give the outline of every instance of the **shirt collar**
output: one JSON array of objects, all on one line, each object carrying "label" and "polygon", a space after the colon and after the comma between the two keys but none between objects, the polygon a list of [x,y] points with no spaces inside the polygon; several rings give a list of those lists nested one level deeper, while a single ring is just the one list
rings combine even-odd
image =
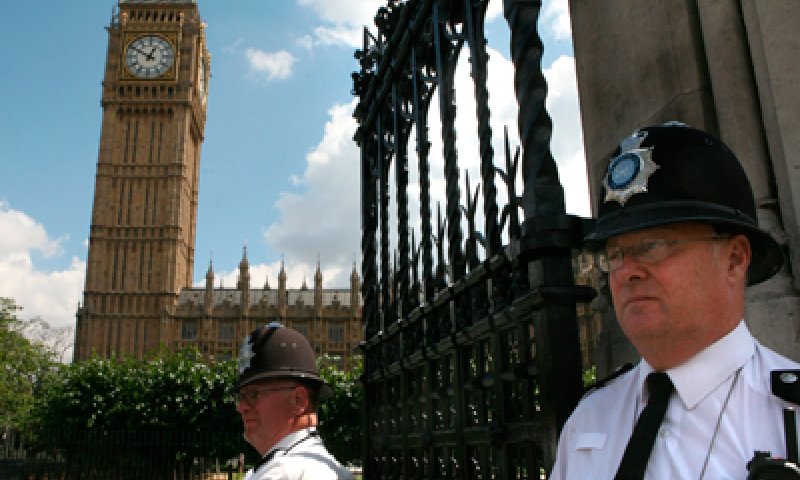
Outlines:
[{"label": "shirt collar", "polygon": [[269,453],[275,450],[286,450],[301,440],[307,437],[312,435],[317,430],[313,427],[310,427],[292,432],[284,437],[273,446]]},{"label": "shirt collar", "polygon": [[[686,362],[666,371],[686,409],[692,410],[702,401],[746,363],[755,354],[755,341],[743,320],[735,329],[704,349]],[[643,359],[638,381],[642,391],[645,379],[654,369]]]}]

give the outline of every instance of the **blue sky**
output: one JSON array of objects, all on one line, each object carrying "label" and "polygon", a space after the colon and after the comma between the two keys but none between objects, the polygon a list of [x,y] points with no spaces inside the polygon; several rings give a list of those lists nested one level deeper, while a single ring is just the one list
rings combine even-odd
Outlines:
[{"label": "blue sky", "polygon": [[[281,258],[285,258],[289,287],[298,289],[304,278],[310,280],[319,257],[326,287],[345,287],[354,262],[360,265],[358,149],[351,139],[355,128],[350,73],[359,68],[352,54],[359,45],[363,24],[373,30],[372,17],[385,0],[198,0],[212,57],[207,119],[201,164],[194,280],[200,282],[212,256],[219,283],[233,287],[243,245],[247,245],[253,285],[260,286],[267,280],[275,287]],[[23,308],[23,317],[39,316],[56,326],[71,326],[82,295],[102,111],[100,101],[109,23],[116,0],[28,0],[4,3],[0,21],[0,149],[0,296],[13,297]],[[548,108],[555,124],[552,147],[567,194],[568,212],[587,216],[589,211],[566,0],[545,0],[540,30],[545,43],[544,67],[549,84]],[[502,0],[490,0],[487,30],[490,52],[490,94],[497,163],[501,164],[502,125],[509,125],[515,138],[515,104],[509,57],[507,24],[501,14]],[[474,105],[470,103],[466,63],[459,68],[459,133],[461,151],[474,151]]]}]

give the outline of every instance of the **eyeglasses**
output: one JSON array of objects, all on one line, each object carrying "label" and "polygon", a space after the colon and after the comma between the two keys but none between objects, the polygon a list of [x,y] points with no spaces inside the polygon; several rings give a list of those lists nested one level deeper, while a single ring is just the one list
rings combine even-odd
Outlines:
[{"label": "eyeglasses", "polygon": [[597,255],[597,263],[601,271],[608,273],[613,271],[622,266],[625,257],[629,257],[636,261],[643,263],[650,264],[659,262],[667,258],[675,253],[674,247],[681,244],[702,241],[716,241],[730,239],[731,235],[716,235],[702,237],[679,239],[645,239],[632,246],[622,247],[613,247],[607,248],[606,252]]},{"label": "eyeglasses", "polygon": [[236,403],[244,402],[253,407],[258,401],[260,395],[265,395],[270,392],[285,391],[294,390],[297,386],[289,386],[291,387],[267,388],[268,387],[260,388],[255,388],[245,391],[239,391],[234,393],[234,399]]}]

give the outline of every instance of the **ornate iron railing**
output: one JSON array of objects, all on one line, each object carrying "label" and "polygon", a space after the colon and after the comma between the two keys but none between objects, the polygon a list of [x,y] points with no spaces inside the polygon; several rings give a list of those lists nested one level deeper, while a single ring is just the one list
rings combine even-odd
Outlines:
[{"label": "ornate iron railing", "polygon": [[[355,52],[361,68],[353,74],[353,93],[361,99],[355,113],[359,126],[355,137],[361,152],[363,315],[365,323],[365,479],[422,478],[539,479],[552,463],[558,431],[581,395],[581,360],[575,303],[591,300],[594,290],[574,285],[572,251],[579,246],[584,222],[565,213],[564,194],[549,147],[552,124],[545,107],[546,85],[541,68],[542,44],[536,28],[541,1],[505,0],[504,13],[509,25],[521,148],[513,156],[506,134],[504,169],[495,166],[487,85],[487,55],[484,28],[487,0],[410,0],[389,2],[376,14],[377,35],[365,28],[363,49]],[[462,191],[456,136],[455,72],[458,57],[465,46],[468,51],[476,105],[482,189],[472,192],[468,175]],[[437,91],[445,185],[445,215],[432,216],[429,115]],[[409,147],[416,149],[419,190],[419,221],[412,228],[409,209]],[[509,200],[500,210],[496,178],[502,178]],[[482,231],[476,230],[478,203],[482,203]],[[520,196],[514,187],[519,169],[523,188]],[[394,193],[396,212],[391,212],[390,194]]]}]

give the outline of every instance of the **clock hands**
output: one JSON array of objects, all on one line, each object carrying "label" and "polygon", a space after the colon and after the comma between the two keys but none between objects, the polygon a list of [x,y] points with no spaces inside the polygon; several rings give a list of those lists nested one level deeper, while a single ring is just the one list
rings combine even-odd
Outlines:
[{"label": "clock hands", "polygon": [[145,59],[149,61],[155,61],[155,54],[159,47],[155,45],[151,46],[151,49],[149,53],[145,51],[141,46],[135,45],[131,45],[131,48],[144,55]]},{"label": "clock hands", "polygon": [[142,54],[144,54],[146,58],[151,59],[150,56],[151,55],[147,53],[138,46],[136,45],[131,45],[131,48]]}]

